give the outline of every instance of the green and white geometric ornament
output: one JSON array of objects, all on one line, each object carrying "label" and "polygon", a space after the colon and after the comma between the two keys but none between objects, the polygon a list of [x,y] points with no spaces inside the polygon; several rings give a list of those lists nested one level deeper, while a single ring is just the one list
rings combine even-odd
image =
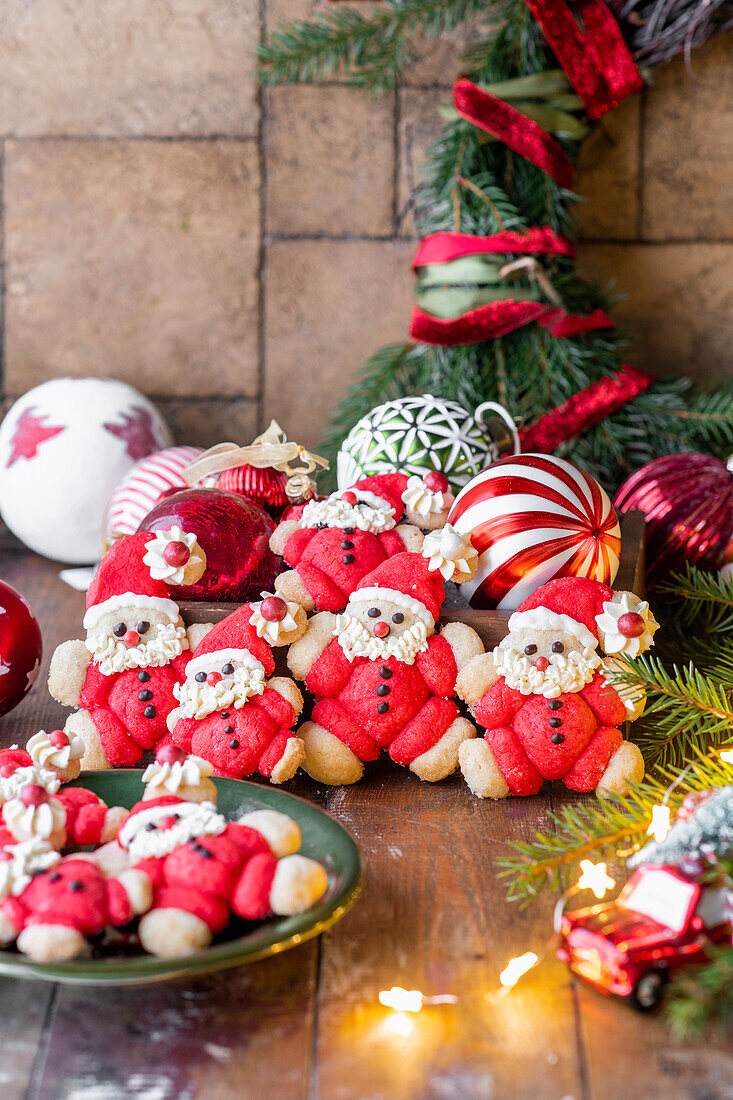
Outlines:
[{"label": "green and white geometric ornament", "polygon": [[505,454],[519,453],[520,448],[516,425],[506,409],[494,402],[483,402],[473,414],[457,402],[424,394],[390,401],[376,407],[358,421],[342,442],[337,461],[337,479],[340,490],[347,488],[363,477],[396,471],[420,475],[431,469],[445,474],[452,492],[457,492],[488,465]]}]

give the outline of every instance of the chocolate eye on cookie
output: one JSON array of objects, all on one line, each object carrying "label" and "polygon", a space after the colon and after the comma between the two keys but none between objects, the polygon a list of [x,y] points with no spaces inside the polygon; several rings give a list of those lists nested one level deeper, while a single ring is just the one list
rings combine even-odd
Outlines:
[{"label": "chocolate eye on cookie", "polygon": [[564,652],[564,644],[559,641],[555,641],[552,645],[552,652],[560,654]]},{"label": "chocolate eye on cookie", "polygon": [[397,624],[401,624],[404,620],[404,614],[397,612],[392,617],[392,621]]},{"label": "chocolate eye on cookie", "polygon": [[524,651],[525,655],[530,656],[536,653],[537,649],[537,645],[531,644],[525,647]]},{"label": "chocolate eye on cookie", "polygon": [[206,673],[202,671],[195,675],[195,680],[200,683],[205,682],[206,678]]},{"label": "chocolate eye on cookie", "polygon": [[150,628],[150,623],[145,620],[141,620],[137,625],[137,633],[142,635],[147,632]]},{"label": "chocolate eye on cookie", "polygon": [[127,625],[123,622],[119,622],[113,629],[113,633],[116,637],[120,638],[124,636],[127,631]]},{"label": "chocolate eye on cookie", "polygon": [[232,663],[228,662],[223,665],[221,670],[222,674],[227,675],[231,675],[234,671],[234,667]]},{"label": "chocolate eye on cookie", "polygon": [[371,607],[367,613],[370,618],[377,618],[381,615],[381,610],[375,607]]}]

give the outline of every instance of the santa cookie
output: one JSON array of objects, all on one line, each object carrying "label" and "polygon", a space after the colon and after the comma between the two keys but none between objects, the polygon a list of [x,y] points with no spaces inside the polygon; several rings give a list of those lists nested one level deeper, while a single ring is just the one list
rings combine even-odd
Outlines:
[{"label": "santa cookie", "polygon": [[627,698],[606,681],[599,646],[607,654],[637,655],[653,644],[653,635],[658,626],[647,605],[631,593],[617,592],[596,580],[563,577],[538,588],[510,618],[508,635],[492,653],[475,658],[459,673],[458,694],[469,704],[479,724],[486,730],[484,738],[460,747],[461,770],[473,792],[481,797],[502,798],[509,794],[528,795],[538,792],[544,780],[561,780],[574,791],[596,791],[600,796],[628,791],[630,782],[640,782],[645,772],[639,748],[624,739],[619,727],[625,720],[636,718],[643,708],[643,700]]},{"label": "santa cookie", "polygon": [[394,472],[365,478],[350,489],[336,492],[324,500],[311,500],[304,506],[300,519],[282,522],[271,535],[270,546],[292,569],[281,574],[276,581],[276,590],[286,598],[295,600],[308,611],[341,612],[361,579],[388,558],[404,551],[418,551],[422,543],[422,533],[419,528],[431,529],[443,527],[452,501],[446,477],[438,473],[428,473],[424,479]]},{"label": "santa cookie", "polygon": [[83,857],[63,857],[38,838],[33,839],[0,851],[0,944],[7,945],[17,940],[18,949],[36,961],[45,962],[69,960],[82,953],[89,939],[102,933],[110,926],[122,926],[147,909],[152,901],[152,888],[148,875],[132,869],[123,871],[118,877],[107,878],[93,862]]},{"label": "santa cookie", "polygon": [[31,782],[22,787],[17,796],[3,803],[0,828],[0,847],[36,838],[57,849],[69,846],[82,846],[103,844],[114,839],[127,812],[123,807],[109,807],[92,792],[80,787],[69,787],[52,794],[40,784]]},{"label": "santa cookie", "polygon": [[84,745],[81,738],[68,735],[63,730],[53,730],[49,734],[42,730],[30,737],[25,749],[14,747],[0,751],[0,805],[17,797],[22,789],[30,784],[38,785],[51,794],[55,794],[62,783],[76,779],[80,772],[80,762],[84,752]]},{"label": "santa cookie", "polygon": [[193,583],[205,570],[205,558],[193,535],[176,529],[156,533],[144,532],[117,540],[102,560],[87,594],[87,609],[83,624],[87,632],[85,643],[74,639],[61,644],[52,655],[48,691],[61,703],[82,708],[66,720],[65,731],[84,740],[85,750],[82,767],[95,770],[116,766],[133,765],[167,733],[166,719],[177,703],[172,690],[183,676],[189,655],[189,639],[176,603],[170,599],[166,584]]},{"label": "santa cookie", "polygon": [[420,778],[435,782],[457,768],[459,744],[477,735],[472,723],[461,717],[453,698],[459,668],[484,649],[477,634],[463,623],[449,623],[439,635],[434,630],[444,598],[444,579],[469,580],[475,571],[476,550],[449,526],[426,536],[421,553],[402,553],[384,562],[361,580],[340,617],[324,611],[310,620],[306,633],[289,651],[288,664],[296,678],[302,680],[317,699],[311,718],[298,731],[305,744],[305,769],[317,780],[331,784],[353,783],[362,777],[364,762],[376,759],[384,748],[397,763],[407,765]]},{"label": "santa cookie", "polygon": [[326,892],[328,883],[322,865],[296,853],[300,845],[300,829],[293,820],[275,811],[263,810],[243,815],[237,823],[228,823],[211,802],[193,803],[168,795],[134,805],[119,834],[118,843],[126,852],[133,867],[147,875],[154,888],[151,910],[142,918],[139,928],[140,942],[149,953],[165,957],[188,956],[206,947],[227,925],[232,914],[248,920],[261,920],[271,915],[294,915],[312,907]]},{"label": "santa cookie", "polygon": [[297,685],[288,677],[273,677],[275,665],[271,647],[298,638],[306,628],[306,616],[302,608],[277,596],[266,595],[260,603],[245,605],[214,626],[198,644],[187,666],[185,680],[173,689],[179,706],[168,718],[173,740],[180,748],[211,763],[217,775],[239,778],[258,772],[274,783],[281,783],[294,775],[303,758],[303,745],[292,729],[302,709],[303,699]]}]

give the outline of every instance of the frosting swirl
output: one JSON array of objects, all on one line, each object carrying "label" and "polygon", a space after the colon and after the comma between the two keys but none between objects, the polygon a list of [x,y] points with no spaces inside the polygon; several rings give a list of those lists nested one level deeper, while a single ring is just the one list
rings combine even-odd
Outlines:
[{"label": "frosting swirl", "polygon": [[302,528],[316,527],[320,524],[330,527],[342,528],[350,527],[375,534],[393,529],[395,525],[394,511],[386,502],[374,497],[374,502],[367,503],[363,501],[352,505],[341,499],[340,494],[334,494],[322,501],[311,500],[304,507],[299,523]]},{"label": "frosting swirl", "polygon": [[406,488],[402,494],[402,501],[415,514],[423,518],[427,518],[432,515],[438,515],[446,510],[448,503],[446,499],[446,494],[441,491],[433,491],[428,488],[420,476],[413,475],[408,479]]},{"label": "frosting swirl", "polygon": [[188,756],[184,761],[171,763],[166,762],[149,764],[143,774],[141,781],[151,787],[160,788],[172,793],[177,793],[181,786],[196,787],[204,779],[211,775],[214,767],[207,761],[195,756]]},{"label": "frosting swirl", "polygon": [[0,777],[0,803],[4,803],[17,797],[23,787],[30,784],[42,785],[49,794],[54,794],[58,791],[61,784],[57,773],[35,765],[23,767],[19,767],[9,776]]},{"label": "frosting swirl", "polygon": [[40,767],[46,766],[62,770],[66,768],[72,760],[80,760],[84,754],[84,742],[80,736],[72,734],[67,745],[58,748],[52,744],[46,731],[41,730],[32,736],[26,744],[26,748],[34,763]]},{"label": "frosting swirl", "polygon": [[252,613],[250,617],[250,622],[259,637],[263,638],[270,646],[277,646],[281,642],[282,637],[297,629],[296,615],[299,608],[297,601],[286,601],[286,613],[281,621],[272,621],[264,619],[261,613],[262,600],[274,594],[266,592],[260,592],[262,599],[258,602],[252,604]]},{"label": "frosting swirl", "polygon": [[[634,593],[622,592],[620,598],[603,603],[603,613],[595,617],[601,637],[602,648],[608,656],[622,653],[627,656],[634,658],[647,650],[654,644],[653,636],[659,626],[649,608],[648,602],[640,600]],[[621,633],[618,626],[619,618],[629,613],[638,614],[644,622],[644,631],[636,637],[628,637]]]},{"label": "frosting swirl", "polygon": [[470,579],[475,570],[478,554],[470,541],[466,538],[451,524],[445,524],[442,528],[429,532],[425,537],[422,549],[422,556],[428,559],[428,570],[439,571],[446,582],[455,578],[457,583]]},{"label": "frosting swirl", "polygon": [[60,854],[37,836],[33,836],[29,839],[5,848],[0,855],[0,900],[10,895],[17,896],[21,894],[36,873],[45,871],[60,860]]},{"label": "frosting swirl", "polygon": [[55,832],[65,829],[66,819],[66,812],[61,802],[53,798],[36,805],[26,805],[17,798],[13,798],[4,804],[2,810],[3,820],[12,834],[17,837],[38,837],[47,842]]},{"label": "frosting swirl", "polygon": [[[174,526],[167,530],[155,531],[155,537],[146,543],[146,552],[142,560],[148,568],[153,579],[165,581],[167,584],[178,585],[186,583],[192,583],[202,575],[206,567],[206,557],[197,540],[195,533],[185,532],[178,526]],[[190,555],[186,562],[180,565],[171,564],[164,558],[164,552],[167,546],[175,542],[183,543],[189,551]]]}]

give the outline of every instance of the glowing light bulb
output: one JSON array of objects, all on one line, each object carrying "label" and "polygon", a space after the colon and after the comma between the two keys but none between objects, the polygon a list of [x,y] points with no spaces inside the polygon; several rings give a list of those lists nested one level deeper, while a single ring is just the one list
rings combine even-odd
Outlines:
[{"label": "glowing light bulb", "polygon": [[669,806],[663,805],[655,805],[652,810],[652,818],[647,830],[647,835],[651,836],[656,842],[660,843],[664,841],[668,835],[671,829],[671,814]]},{"label": "glowing light bulb", "polygon": [[499,976],[500,984],[506,988],[512,988],[522,976],[535,966],[538,962],[539,958],[537,954],[533,952],[527,952],[511,959]]},{"label": "glowing light bulb", "polygon": [[413,1019],[404,1012],[395,1012],[383,1021],[383,1029],[392,1034],[406,1038],[410,1036],[415,1025]]},{"label": "glowing light bulb", "polygon": [[408,990],[401,987],[391,987],[391,989],[380,991],[378,996],[381,1004],[398,1012],[419,1012],[423,1006],[424,997],[420,990]]},{"label": "glowing light bulb", "polygon": [[720,753],[720,759],[725,763],[729,764],[733,764],[733,749],[725,750]]},{"label": "glowing light bulb", "polygon": [[595,895],[600,901],[605,895],[607,891],[615,886],[615,880],[607,874],[607,867],[605,862],[593,863],[587,859],[581,861],[580,866],[582,873],[578,881],[578,888],[583,889],[590,889]]}]

